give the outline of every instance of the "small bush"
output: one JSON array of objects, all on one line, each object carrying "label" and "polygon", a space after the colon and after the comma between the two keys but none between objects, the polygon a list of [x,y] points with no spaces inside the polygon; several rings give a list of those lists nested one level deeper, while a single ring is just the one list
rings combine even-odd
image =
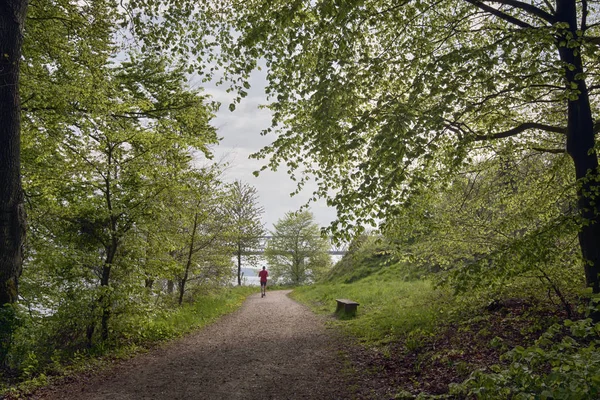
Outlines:
[{"label": "small bush", "polygon": [[497,365],[492,368],[492,372],[477,371],[463,383],[453,388],[452,392],[457,395],[472,396],[482,399],[565,399],[574,400],[595,399],[600,398],[600,324],[594,323],[590,318],[577,321],[567,320],[548,329],[532,346],[525,348],[518,346],[504,355],[502,359],[509,362],[504,366]]}]

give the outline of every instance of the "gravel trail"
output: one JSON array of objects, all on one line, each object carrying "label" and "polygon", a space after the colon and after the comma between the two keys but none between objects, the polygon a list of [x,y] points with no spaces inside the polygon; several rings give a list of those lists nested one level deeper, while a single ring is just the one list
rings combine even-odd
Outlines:
[{"label": "gravel trail", "polygon": [[258,294],[250,296],[239,310],[222,318],[214,324],[158,349],[124,362],[109,370],[85,380],[81,379],[46,390],[33,397],[37,399],[92,400],[109,399],[113,400],[146,399],[312,399],[348,399],[341,363],[336,353],[340,346],[335,340],[335,333],[325,328],[324,319],[287,297],[288,291],[272,291],[264,299]]}]

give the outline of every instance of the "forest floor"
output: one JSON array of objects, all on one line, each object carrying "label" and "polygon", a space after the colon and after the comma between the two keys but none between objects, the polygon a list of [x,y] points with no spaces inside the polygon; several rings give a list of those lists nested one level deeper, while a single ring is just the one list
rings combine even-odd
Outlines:
[{"label": "forest floor", "polygon": [[318,316],[305,307],[287,297],[288,291],[271,291],[262,299],[258,293],[250,296],[239,310],[222,318],[214,324],[178,340],[99,372],[84,374],[42,389],[31,395],[32,399],[87,400],[108,399],[114,400],[137,399],[346,399],[355,397],[348,393],[342,342],[336,330],[326,328],[326,317]]}]

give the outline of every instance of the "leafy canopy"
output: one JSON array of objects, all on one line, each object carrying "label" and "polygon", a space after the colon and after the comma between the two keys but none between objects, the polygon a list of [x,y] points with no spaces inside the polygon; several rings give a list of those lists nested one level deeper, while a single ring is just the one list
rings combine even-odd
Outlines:
[{"label": "leafy canopy", "polygon": [[221,44],[231,72],[247,71],[248,58],[263,57],[268,68],[268,88],[274,124],[264,133],[276,133],[274,142],[256,154],[258,158],[268,158],[268,167],[287,166],[301,186],[313,176],[319,186],[315,193],[337,209],[339,221],[332,226],[333,231],[355,224],[373,224],[396,213],[398,206],[423,189],[423,183],[442,181],[499,145],[541,152],[564,153],[567,116],[567,99],[577,98],[578,89],[565,80],[565,72],[574,67],[560,60],[557,49],[560,45],[575,50],[583,59],[583,72],[576,79],[587,79],[594,116],[598,113],[597,89],[600,79],[597,73],[600,51],[598,47],[600,4],[596,1],[582,2],[579,8],[577,37],[573,35],[549,2],[490,2],[451,0],[434,1],[419,0],[394,3],[378,0],[334,1],[232,1],[222,13],[235,34]]}]

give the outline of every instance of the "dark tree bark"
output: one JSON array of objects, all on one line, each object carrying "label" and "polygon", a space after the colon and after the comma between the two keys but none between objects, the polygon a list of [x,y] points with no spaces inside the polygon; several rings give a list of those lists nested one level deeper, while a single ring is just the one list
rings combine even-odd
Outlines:
[{"label": "dark tree bark", "polygon": [[237,276],[238,286],[241,286],[241,263],[242,249],[242,245],[240,241],[238,241],[237,258]]},{"label": "dark tree bark", "polygon": [[[150,236],[148,233],[146,236],[145,264],[148,265],[148,261],[150,257],[148,255],[148,250],[151,246]],[[144,283],[146,288],[150,290],[152,289],[156,278],[148,276],[147,278],[146,276]]]},{"label": "dark tree bark", "polygon": [[[100,306],[102,307],[101,328],[101,333],[102,341],[106,341],[108,339],[109,333],[108,325],[111,313],[110,314],[110,309],[111,305],[110,296],[105,292],[103,292],[99,300]],[[110,285],[110,275],[114,258],[116,251],[116,247],[107,249],[108,252],[106,260],[102,270],[101,283],[101,287],[106,288]]]},{"label": "dark tree bark", "polygon": [[592,287],[594,293],[600,293],[600,284],[598,275],[600,271],[600,216],[596,198],[600,193],[600,186],[598,166],[598,156],[594,148],[595,140],[592,113],[589,98],[589,93],[583,76],[583,64],[578,47],[570,48],[565,45],[561,47],[560,42],[569,43],[568,37],[577,38],[577,15],[576,2],[572,0],[557,0],[556,16],[558,21],[568,23],[570,28],[565,30],[557,42],[560,59],[573,68],[565,68],[565,83],[569,91],[573,82],[576,86],[579,93],[568,101],[567,142],[567,151],[573,160],[578,182],[578,205],[583,224],[578,236],[582,255],[586,262],[584,267],[587,286]]},{"label": "dark tree bark", "polygon": [[[117,217],[112,215],[113,211],[110,187],[110,181],[107,179],[106,185],[107,189],[106,196],[108,209],[111,215],[110,218],[110,244],[106,248],[106,258],[104,264],[100,283],[102,287],[107,289],[110,284],[110,277],[112,266],[115,260],[119,244],[119,239],[117,235]],[[107,341],[109,332],[108,324],[111,314],[111,297],[108,293],[108,291],[103,291],[100,297],[99,302],[102,308],[101,329],[101,333],[102,341]]]},{"label": "dark tree bark", "polygon": [[118,245],[118,242],[115,237],[111,242],[111,245],[105,249],[107,254],[102,269],[102,273],[100,283],[101,288],[104,288],[97,301],[92,307],[92,320],[90,324],[87,328],[86,335],[88,343],[88,347],[91,347],[93,343],[93,338],[95,331],[97,322],[94,310],[99,306],[101,310],[101,337],[102,341],[106,341],[109,336],[109,328],[108,326],[111,314],[110,312],[111,302],[110,297],[107,291],[105,291],[110,285],[110,276]]},{"label": "dark tree bark", "polygon": [[109,146],[107,155],[108,165],[105,181],[105,196],[107,208],[110,215],[110,241],[105,248],[106,256],[102,271],[100,285],[103,289],[99,299],[99,304],[102,309],[101,324],[101,337],[102,341],[107,341],[109,334],[109,330],[108,325],[111,314],[111,297],[108,290],[110,283],[110,276],[113,264],[116,256],[119,243],[119,239],[117,233],[118,225],[117,218],[113,212],[111,184],[112,186],[112,176],[110,170],[113,163],[113,147]]},{"label": "dark tree bark", "polygon": [[179,295],[178,304],[181,305],[183,301],[183,297],[185,293],[185,288],[187,281],[189,277],[189,271],[191,267],[192,259],[194,252],[195,239],[196,235],[196,231],[198,227],[198,214],[196,213],[194,217],[193,229],[192,229],[188,254],[185,268],[184,275],[180,281],[179,290]]},{"label": "dark tree bark", "polygon": [[19,67],[22,51],[24,22],[27,8],[27,0],[0,0],[0,364],[4,364],[5,357],[9,347],[14,326],[13,310],[8,305],[16,302],[18,297],[18,281],[22,270],[23,246],[25,235],[25,216],[20,171],[20,110],[19,87]]}]

